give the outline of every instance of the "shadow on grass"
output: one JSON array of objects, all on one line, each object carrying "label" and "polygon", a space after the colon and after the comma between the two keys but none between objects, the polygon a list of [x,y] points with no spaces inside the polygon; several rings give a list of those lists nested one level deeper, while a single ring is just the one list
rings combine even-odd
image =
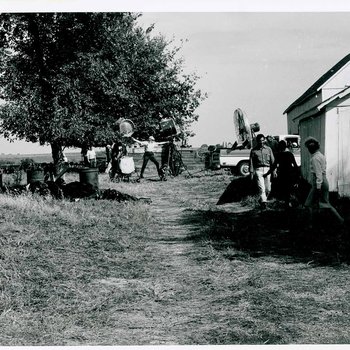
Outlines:
[{"label": "shadow on grass", "polygon": [[260,211],[255,209],[240,213],[230,213],[218,210],[214,211],[189,210],[184,213],[181,224],[191,225],[194,229],[187,239],[194,241],[210,241],[215,249],[222,250],[227,258],[234,259],[238,257],[277,256],[283,256],[290,260],[321,265],[331,265],[343,263],[350,263],[350,238],[345,228],[337,226],[330,214],[326,211],[319,212],[314,220],[315,224],[312,229],[307,228],[307,213],[305,209],[275,210]]}]

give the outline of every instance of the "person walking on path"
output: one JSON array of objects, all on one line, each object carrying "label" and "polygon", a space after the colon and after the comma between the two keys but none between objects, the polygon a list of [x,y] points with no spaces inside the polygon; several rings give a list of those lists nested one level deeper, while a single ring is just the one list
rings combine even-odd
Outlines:
[{"label": "person walking on path", "polygon": [[271,168],[273,166],[275,159],[271,148],[265,145],[265,138],[263,134],[258,134],[256,138],[257,145],[251,149],[250,154],[250,174],[251,180],[255,179],[259,192],[260,197],[259,201],[262,209],[266,209],[267,198],[271,190],[271,185],[270,176],[264,176]]},{"label": "person walking on path", "polygon": [[160,168],[159,164],[155,157],[154,152],[155,148],[159,145],[162,145],[168,143],[168,141],[162,142],[155,142],[155,138],[151,135],[148,140],[149,141],[140,141],[132,137],[132,140],[137,143],[144,147],[145,151],[143,157],[143,163],[141,168],[140,177],[141,180],[144,176],[143,175],[148,162],[150,160],[154,163],[157,169],[157,173],[161,178]]},{"label": "person walking on path", "polygon": [[277,170],[276,178],[274,179],[275,183],[275,192],[276,196],[282,199],[285,203],[285,207],[286,209],[290,207],[291,194],[293,190],[293,186],[297,183],[297,181],[299,174],[299,168],[294,157],[293,153],[288,150],[286,141],[282,140],[278,142],[278,151],[276,154],[274,163],[270,170],[265,174],[263,175],[265,179],[270,173],[273,176],[275,176],[275,170]]},{"label": "person walking on path", "polygon": [[338,223],[343,225],[344,220],[333,206],[329,203],[329,186],[328,181],[326,175],[326,159],[324,155],[320,152],[320,145],[318,140],[312,137],[308,137],[304,143],[308,150],[311,155],[310,164],[310,171],[311,179],[310,177],[311,188],[307,198],[305,202],[305,207],[309,208],[310,214],[310,225],[312,228],[314,209],[325,208],[330,209],[330,210]]}]

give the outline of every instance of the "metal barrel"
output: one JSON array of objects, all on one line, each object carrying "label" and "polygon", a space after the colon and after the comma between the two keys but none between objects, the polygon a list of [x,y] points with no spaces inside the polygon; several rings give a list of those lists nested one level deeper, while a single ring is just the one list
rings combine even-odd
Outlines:
[{"label": "metal barrel", "polygon": [[98,178],[99,172],[98,168],[84,168],[79,171],[79,177],[80,183],[92,185],[92,187],[96,190],[100,189],[99,188],[99,183]]},{"label": "metal barrel", "polygon": [[37,170],[27,170],[27,184],[29,184],[37,182],[44,182],[44,170],[39,169]]}]

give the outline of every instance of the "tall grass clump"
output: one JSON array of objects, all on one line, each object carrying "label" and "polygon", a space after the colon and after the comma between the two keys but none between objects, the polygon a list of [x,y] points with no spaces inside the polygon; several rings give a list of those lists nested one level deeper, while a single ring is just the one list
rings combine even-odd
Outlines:
[{"label": "tall grass clump", "polygon": [[[0,205],[2,209],[0,215],[0,326],[1,330],[0,345],[34,345],[62,343],[62,338],[73,345],[77,340],[71,333],[85,327],[91,329],[93,321],[99,322],[99,312],[92,311],[105,301],[105,294],[92,281],[111,278],[138,279],[143,271],[142,264],[129,257],[141,257],[147,240],[148,228],[146,224],[150,219],[147,206],[140,203],[121,203],[110,201],[82,200],[78,202],[58,201],[28,194],[14,197],[5,195],[0,197]],[[124,263],[129,259],[129,264]]]}]

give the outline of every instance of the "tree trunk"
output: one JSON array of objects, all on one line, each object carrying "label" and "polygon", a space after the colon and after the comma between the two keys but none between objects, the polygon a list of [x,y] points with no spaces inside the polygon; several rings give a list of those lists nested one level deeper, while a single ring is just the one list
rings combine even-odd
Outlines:
[{"label": "tree trunk", "polygon": [[53,160],[54,167],[54,175],[56,176],[62,171],[64,164],[62,161],[63,157],[63,154],[62,145],[57,142],[52,142],[51,145],[52,156]]},{"label": "tree trunk", "polygon": [[52,142],[51,145],[51,151],[54,165],[56,166],[63,157],[63,152],[62,147],[59,143],[55,142]]}]

